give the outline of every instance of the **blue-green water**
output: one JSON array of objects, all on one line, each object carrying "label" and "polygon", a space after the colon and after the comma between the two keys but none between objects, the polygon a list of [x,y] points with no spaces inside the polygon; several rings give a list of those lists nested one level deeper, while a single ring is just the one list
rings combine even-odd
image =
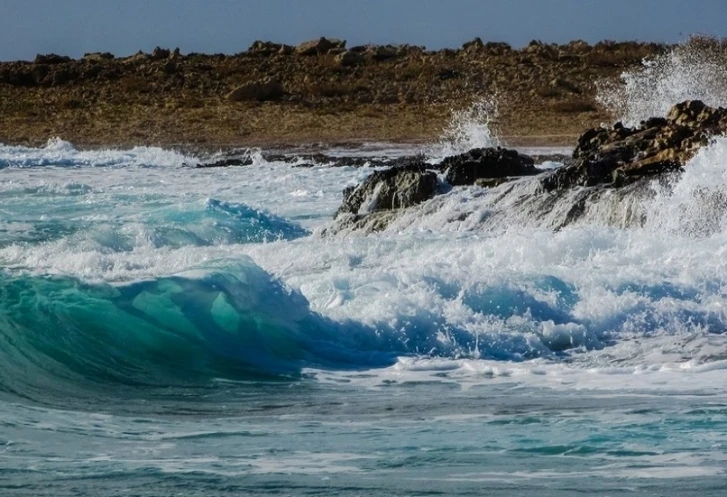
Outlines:
[{"label": "blue-green water", "polygon": [[474,495],[605,495],[723,496],[727,490],[727,285],[724,207],[704,200],[727,184],[727,142],[719,140],[696,159],[674,187],[640,200],[648,223],[637,227],[615,222],[612,204],[595,205],[583,223],[559,230],[550,228],[558,206],[538,217],[522,216],[532,184],[489,190],[455,188],[377,234],[321,236],[340,200],[340,190],[370,174],[368,168],[299,167],[255,157],[252,166],[203,170],[190,167],[191,158],[159,149],[83,152],[61,141],[40,149],[0,146],[0,496]]}]

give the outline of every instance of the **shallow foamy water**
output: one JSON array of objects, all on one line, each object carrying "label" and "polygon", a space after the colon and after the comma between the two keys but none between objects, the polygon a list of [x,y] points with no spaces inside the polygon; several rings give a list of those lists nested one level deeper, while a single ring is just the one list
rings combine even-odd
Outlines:
[{"label": "shallow foamy water", "polygon": [[[540,204],[528,179],[492,189],[457,188],[408,212],[380,234],[320,236],[341,201],[341,191],[371,174],[368,167],[299,167],[258,157],[247,167],[194,169],[192,158],[160,149],[84,152],[58,140],[41,149],[0,147],[0,488],[2,495],[172,495],[299,495],[480,495],[487,493],[522,495],[723,494],[727,459],[727,374],[725,220],[718,193],[726,185],[727,141],[720,139],[696,157],[672,188],[657,187],[628,207],[644,214],[646,222],[635,226],[616,216],[623,203],[602,197],[577,224],[556,229],[570,198]],[[372,148],[359,152],[378,156],[415,153]]]}]

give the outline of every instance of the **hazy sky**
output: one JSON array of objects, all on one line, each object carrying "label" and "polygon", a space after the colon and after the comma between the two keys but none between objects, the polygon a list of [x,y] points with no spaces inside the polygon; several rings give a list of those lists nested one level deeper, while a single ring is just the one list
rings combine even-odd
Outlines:
[{"label": "hazy sky", "polygon": [[456,47],[478,35],[485,41],[505,41],[517,47],[535,38],[550,42],[563,42],[578,38],[593,42],[604,39],[676,42],[695,32],[727,37],[727,0],[0,0],[0,60],[31,59],[38,53],[53,52],[77,57],[89,51],[109,51],[118,55],[128,55],[141,49],[149,51],[158,45],[169,48],[179,47],[182,51],[235,53],[245,50],[256,38],[293,44],[323,35],[348,39],[349,45],[369,43],[407,43],[425,45],[429,48]]}]

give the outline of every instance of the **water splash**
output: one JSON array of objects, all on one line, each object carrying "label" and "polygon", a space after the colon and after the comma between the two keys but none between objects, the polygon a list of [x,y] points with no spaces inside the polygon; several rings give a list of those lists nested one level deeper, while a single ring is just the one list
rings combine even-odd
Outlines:
[{"label": "water splash", "polygon": [[609,82],[601,84],[596,98],[598,102],[609,110],[620,120],[629,126],[637,125],[642,121],[655,116],[665,116],[674,104],[687,100],[699,99],[712,106],[727,105],[727,87],[724,76],[727,65],[727,51],[715,40],[699,37],[693,37],[683,44],[677,46],[672,50],[651,60],[645,60],[640,68],[622,73],[620,82]]},{"label": "water splash", "polygon": [[79,150],[71,143],[58,138],[50,138],[44,148],[38,148],[19,146],[7,146],[0,144],[0,169],[9,167],[14,168],[47,167],[81,167],[85,166],[100,167],[166,167],[175,168],[184,166],[195,161],[181,153],[156,147],[139,146],[128,150],[101,149],[97,150]]},{"label": "water splash", "polygon": [[462,153],[474,148],[500,146],[500,141],[496,133],[492,128],[499,115],[497,98],[493,97],[480,99],[467,108],[453,112],[450,122],[444,130],[440,140],[426,151],[426,155],[433,158],[441,158]]},{"label": "water splash", "polygon": [[656,196],[647,208],[647,228],[662,233],[668,233],[691,238],[698,238],[720,234],[724,234],[727,227],[727,194],[725,194],[727,183],[727,137],[717,137],[711,145],[700,150],[696,156],[687,164],[683,173],[667,184],[655,183]]}]

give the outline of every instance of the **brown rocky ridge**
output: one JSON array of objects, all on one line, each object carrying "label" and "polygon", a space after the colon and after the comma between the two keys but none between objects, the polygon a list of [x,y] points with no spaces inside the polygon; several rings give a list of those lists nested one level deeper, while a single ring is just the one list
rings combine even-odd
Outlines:
[{"label": "brown rocky ridge", "polygon": [[119,59],[110,53],[91,53],[78,60],[54,54],[38,55],[34,62],[0,62],[0,143],[38,145],[57,135],[80,146],[185,145],[209,149],[235,145],[276,145],[323,142],[372,141],[414,142],[435,140],[449,121],[451,113],[483,98],[498,97],[500,116],[494,123],[501,136],[529,137],[534,143],[571,143],[583,130],[613,118],[595,102],[598,81],[616,81],[622,72],[639,66],[644,58],[655,57],[673,48],[665,44],[603,41],[592,46],[579,40],[559,46],[535,41],[517,50],[504,43],[484,43],[478,38],[457,49],[429,50],[414,45],[349,47],[343,40],[321,38],[295,46],[257,41],[246,51],[233,55],[182,54],[177,50],[160,49]]}]

